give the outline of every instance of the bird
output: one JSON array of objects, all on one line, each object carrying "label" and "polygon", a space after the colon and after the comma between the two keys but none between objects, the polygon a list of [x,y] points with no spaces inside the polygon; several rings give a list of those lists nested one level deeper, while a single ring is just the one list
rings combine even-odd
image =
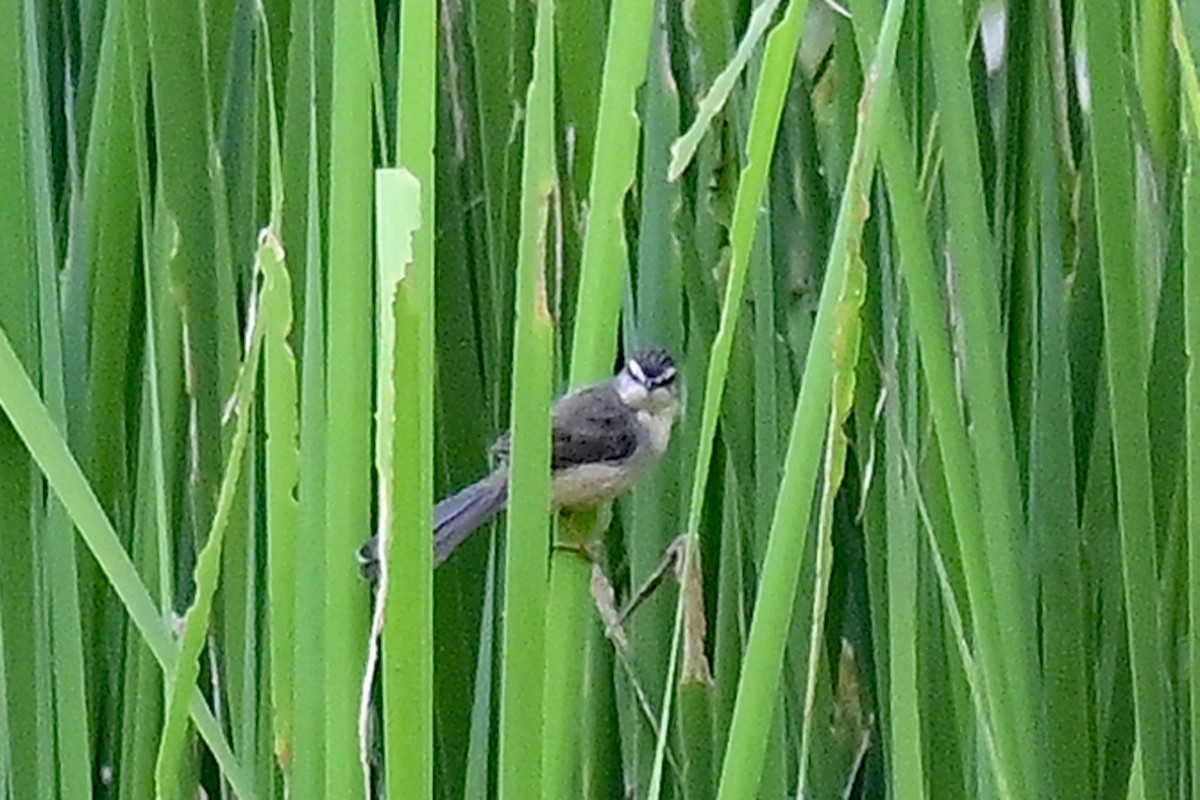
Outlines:
[{"label": "bird", "polygon": [[[594,508],[613,500],[634,486],[661,458],[669,447],[672,430],[682,411],[682,384],[673,358],[661,347],[648,347],[632,353],[616,376],[565,394],[555,402],[552,411],[551,495],[555,510],[577,511]],[[496,465],[490,474],[436,504],[434,511],[434,562],[439,567],[471,534],[505,508],[508,500],[510,433],[506,432],[490,448]],[[378,556],[375,536],[360,548],[358,556],[365,575],[372,578],[377,574]]]}]

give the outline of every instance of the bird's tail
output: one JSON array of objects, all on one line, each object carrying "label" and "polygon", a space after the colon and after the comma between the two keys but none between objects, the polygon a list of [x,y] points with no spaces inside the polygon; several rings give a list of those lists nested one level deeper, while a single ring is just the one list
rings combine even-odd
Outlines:
[{"label": "bird's tail", "polygon": [[461,543],[465,541],[473,532],[503,509],[507,501],[507,479],[493,474],[447,498],[438,503],[434,510],[434,543],[435,565],[441,565]]},{"label": "bird's tail", "polygon": [[[491,475],[438,503],[434,510],[434,540],[435,566],[440,566],[462,542],[466,540],[474,531],[503,509],[507,501],[507,481],[503,476]],[[363,576],[373,581],[378,577],[377,537],[373,536],[357,552]]]}]

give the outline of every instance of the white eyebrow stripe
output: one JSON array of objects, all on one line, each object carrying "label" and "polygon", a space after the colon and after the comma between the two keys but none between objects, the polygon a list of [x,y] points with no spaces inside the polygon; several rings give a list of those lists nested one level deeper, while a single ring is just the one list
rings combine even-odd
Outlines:
[{"label": "white eyebrow stripe", "polygon": [[647,378],[640,364],[636,360],[632,359],[628,363],[628,369],[635,379],[640,383],[644,385],[647,383]]}]

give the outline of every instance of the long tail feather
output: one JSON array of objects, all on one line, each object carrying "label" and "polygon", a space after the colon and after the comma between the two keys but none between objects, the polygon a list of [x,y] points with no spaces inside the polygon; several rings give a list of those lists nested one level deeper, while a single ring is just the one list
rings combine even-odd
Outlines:
[{"label": "long tail feather", "polygon": [[435,529],[434,543],[435,565],[441,565],[461,543],[465,541],[473,532],[503,509],[507,501],[507,482],[493,475],[467,487],[459,492],[439,502],[434,510]]},{"label": "long tail feather", "polygon": [[[434,538],[435,566],[439,566],[478,528],[503,509],[507,501],[507,482],[501,477],[492,475],[439,502],[434,510]],[[373,535],[359,550],[358,557],[364,577],[374,581],[378,574],[377,538]]]}]

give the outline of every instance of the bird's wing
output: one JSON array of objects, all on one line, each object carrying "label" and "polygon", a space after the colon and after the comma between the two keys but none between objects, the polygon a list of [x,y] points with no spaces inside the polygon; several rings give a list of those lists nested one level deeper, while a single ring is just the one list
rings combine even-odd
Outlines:
[{"label": "bird's wing", "polygon": [[552,468],[556,470],[579,464],[623,461],[633,453],[637,445],[637,435],[632,425],[633,413],[622,403],[611,383],[605,383],[564,396],[554,408]]},{"label": "bird's wing", "polygon": [[[591,387],[565,395],[554,405],[552,469],[557,470],[584,463],[619,462],[629,457],[637,447],[637,436],[631,425],[631,413],[621,402],[614,388],[608,383]],[[510,448],[510,435],[507,431],[492,446],[493,457],[507,462]]]}]

